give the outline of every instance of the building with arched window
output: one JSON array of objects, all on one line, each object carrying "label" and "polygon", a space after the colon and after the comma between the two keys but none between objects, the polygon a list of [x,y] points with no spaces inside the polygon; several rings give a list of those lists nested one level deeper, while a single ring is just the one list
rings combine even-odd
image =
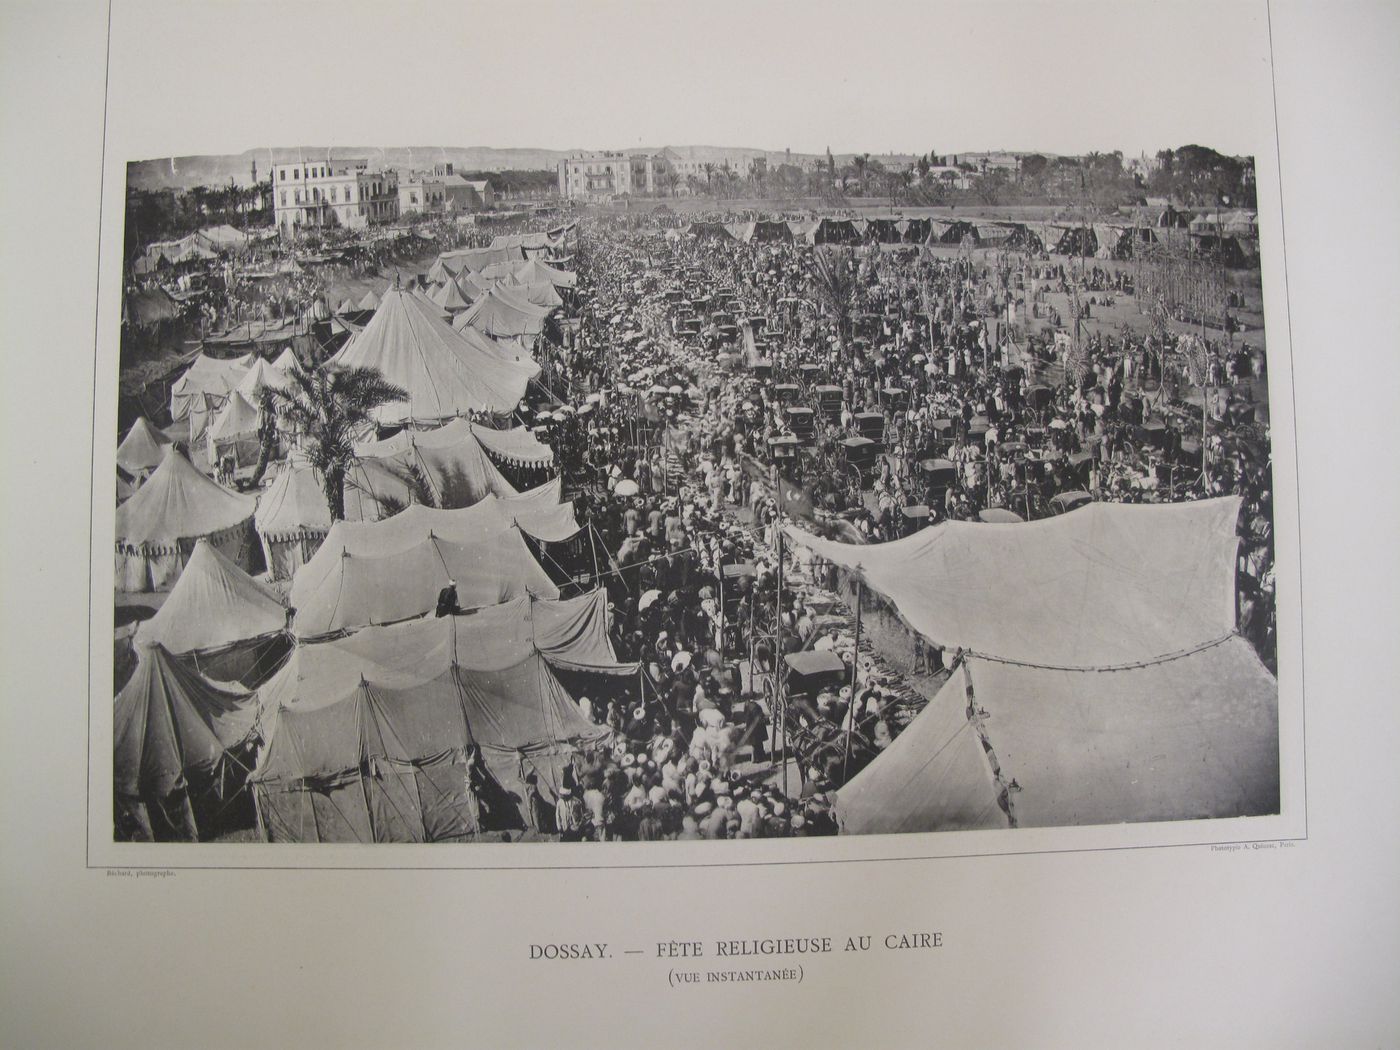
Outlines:
[{"label": "building with arched window", "polygon": [[273,167],[273,195],[276,224],[283,236],[294,236],[301,230],[341,226],[354,229],[395,221],[399,215],[398,174],[392,170],[372,170],[366,160],[279,163]]}]

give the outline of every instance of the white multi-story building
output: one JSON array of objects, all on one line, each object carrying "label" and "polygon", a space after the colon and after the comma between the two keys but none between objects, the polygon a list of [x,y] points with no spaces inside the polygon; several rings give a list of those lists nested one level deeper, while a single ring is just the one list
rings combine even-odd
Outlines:
[{"label": "white multi-story building", "polygon": [[354,229],[396,221],[399,213],[397,175],[393,170],[372,170],[366,161],[301,161],[273,165],[273,194],[276,225],[283,235],[294,236],[302,230],[341,226]]},{"label": "white multi-story building", "polygon": [[559,161],[558,171],[560,196],[577,200],[598,200],[621,195],[654,195],[663,190],[668,165],[664,155],[648,155],[606,151],[576,155]]}]

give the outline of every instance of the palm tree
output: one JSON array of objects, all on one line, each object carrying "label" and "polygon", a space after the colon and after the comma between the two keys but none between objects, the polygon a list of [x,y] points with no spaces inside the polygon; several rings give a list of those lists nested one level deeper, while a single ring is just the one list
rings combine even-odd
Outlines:
[{"label": "palm tree", "polygon": [[703,166],[703,171],[705,175],[707,189],[712,184],[714,175],[716,171],[716,166],[712,163],[705,163]]},{"label": "palm tree", "polygon": [[869,162],[869,153],[865,154],[853,156],[852,162],[857,174],[861,187],[862,195],[864,195],[866,187],[866,172]]},{"label": "palm tree", "polygon": [[258,459],[251,484],[256,488],[275,452],[278,433],[276,406],[272,388],[264,386],[259,392],[259,416],[258,431],[260,447]]},{"label": "palm tree", "polygon": [[354,435],[370,422],[373,408],[407,397],[406,391],[388,382],[377,369],[369,368],[350,368],[328,365],[313,371],[290,371],[291,384],[286,391],[274,390],[271,396],[284,426],[300,435],[311,464],[320,474],[332,521],[344,520],[344,482],[354,459]]},{"label": "palm tree", "polygon": [[849,254],[845,251],[828,248],[816,250],[813,255],[812,290],[813,294],[826,316],[837,325],[838,353],[844,353],[846,333],[853,307],[856,289],[856,273]]}]

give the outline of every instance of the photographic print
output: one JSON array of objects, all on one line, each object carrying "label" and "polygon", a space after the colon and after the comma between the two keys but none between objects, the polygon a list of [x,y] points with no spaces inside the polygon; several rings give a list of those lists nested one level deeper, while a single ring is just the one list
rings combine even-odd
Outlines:
[{"label": "photographic print", "polygon": [[[115,463],[101,465],[115,503],[111,833],[116,841],[256,843],[697,842],[1132,824],[1269,816],[1281,813],[1273,452],[1257,157],[1207,137],[1154,138],[1150,120],[1129,141],[931,137],[911,120],[897,141],[805,126],[799,135],[641,141],[619,111],[612,136],[577,142],[559,123],[485,145],[332,145],[271,140],[226,153],[125,157],[119,360],[98,359],[116,377]],[[671,99],[673,127],[688,128],[687,99]]]}]

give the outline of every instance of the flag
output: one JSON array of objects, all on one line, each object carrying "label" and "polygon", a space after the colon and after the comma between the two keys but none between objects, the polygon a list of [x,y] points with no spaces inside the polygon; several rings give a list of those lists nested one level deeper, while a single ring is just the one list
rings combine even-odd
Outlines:
[{"label": "flag", "polygon": [[809,521],[815,521],[815,509],[811,498],[806,489],[780,476],[777,481],[778,489],[778,501],[781,512],[791,516]]}]

